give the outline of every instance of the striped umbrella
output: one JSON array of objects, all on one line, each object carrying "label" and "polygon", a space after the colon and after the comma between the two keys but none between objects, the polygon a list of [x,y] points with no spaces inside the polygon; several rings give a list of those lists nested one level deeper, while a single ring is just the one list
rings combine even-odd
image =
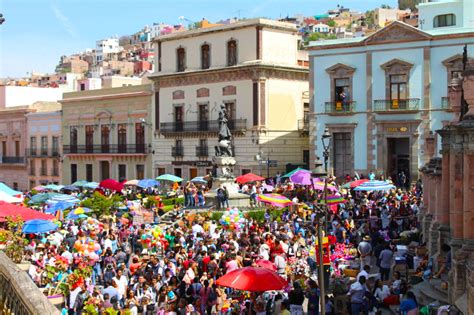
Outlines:
[{"label": "striped umbrella", "polygon": [[[325,184],[321,179],[313,179],[313,188],[316,190],[324,190]],[[337,192],[338,190],[335,186],[331,184],[327,184],[327,189],[333,192]]]},{"label": "striped umbrella", "polygon": [[354,190],[359,191],[385,191],[393,189],[395,189],[395,186],[385,181],[373,180],[362,183],[359,187],[358,185]]},{"label": "striped umbrella", "polygon": [[[347,200],[342,197],[342,196],[334,194],[335,195],[330,195],[326,197],[327,203],[327,205],[336,205],[341,203],[345,203]],[[325,202],[323,198],[322,203],[324,203]]]},{"label": "striped umbrella", "polygon": [[259,201],[270,204],[273,206],[283,208],[289,206],[293,204],[292,201],[287,198],[286,197],[279,194],[262,194],[257,197]]}]

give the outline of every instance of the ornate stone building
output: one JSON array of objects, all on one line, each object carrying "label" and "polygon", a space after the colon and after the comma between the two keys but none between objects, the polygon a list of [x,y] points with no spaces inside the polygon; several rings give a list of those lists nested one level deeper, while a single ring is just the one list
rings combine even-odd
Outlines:
[{"label": "ornate stone building", "polygon": [[[228,114],[229,128],[233,136],[233,148],[237,157],[236,175],[247,172],[275,175],[277,171],[284,172],[288,165],[307,165],[309,160],[308,141],[308,119],[309,108],[307,55],[299,49],[299,37],[296,27],[291,24],[262,19],[252,19],[229,24],[176,33],[157,37],[156,72],[149,77],[154,81],[155,93],[154,119],[155,130],[153,163],[156,175],[169,172],[187,179],[208,174],[212,167],[211,158],[214,154],[214,147],[217,143],[217,118],[219,106],[225,104]],[[270,160],[270,165],[262,164],[255,157],[262,150],[264,162]]]},{"label": "ornate stone building", "polygon": [[[449,285],[448,298],[450,303],[455,304],[466,314],[474,314],[474,62],[471,69],[463,72],[463,80],[454,80],[450,86],[449,99],[457,114],[455,119],[437,132],[441,137],[441,150],[442,158],[434,158],[421,170],[424,187],[424,205],[422,213],[422,221],[424,236],[427,242],[430,256],[437,257],[441,254],[441,246],[448,243],[451,247],[452,267],[449,273]],[[459,122],[459,117],[462,92],[461,93],[461,84],[464,90],[464,98],[469,106],[469,110]]]}]

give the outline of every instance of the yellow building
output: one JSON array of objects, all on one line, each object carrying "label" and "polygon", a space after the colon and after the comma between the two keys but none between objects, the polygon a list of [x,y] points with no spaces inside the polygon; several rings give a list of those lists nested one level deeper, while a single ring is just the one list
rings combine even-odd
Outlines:
[{"label": "yellow building", "polygon": [[[234,175],[250,172],[274,175],[296,165],[307,165],[309,155],[306,117],[309,111],[307,55],[298,49],[300,38],[293,24],[263,19],[252,19],[234,23],[181,32],[156,37],[156,72],[149,77],[155,84],[155,105],[153,110],[155,129],[153,165],[156,174],[171,173],[188,179],[208,173],[212,167],[211,158],[214,154],[214,147],[217,143],[217,118],[219,106],[223,103],[227,109],[230,130],[233,134],[233,148],[237,162]],[[255,159],[259,152],[263,153],[261,160]],[[264,163],[268,160],[272,161],[269,168]]]},{"label": "yellow building", "polygon": [[62,165],[63,183],[68,184],[77,180],[100,181],[104,179],[111,178],[121,181],[128,179],[140,179],[152,177],[151,160],[152,151],[151,144],[153,131],[149,115],[153,100],[152,86],[148,85],[139,85],[115,88],[66,93],[61,101],[63,108],[62,117],[63,153],[64,157]]}]

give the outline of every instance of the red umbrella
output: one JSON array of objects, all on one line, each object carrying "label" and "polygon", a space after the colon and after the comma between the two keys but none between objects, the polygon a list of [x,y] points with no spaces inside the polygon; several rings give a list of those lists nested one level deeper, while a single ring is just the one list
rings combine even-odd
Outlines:
[{"label": "red umbrella", "polygon": [[350,183],[350,188],[354,188],[359,186],[365,182],[370,181],[367,179],[359,179],[361,180],[356,180]]},{"label": "red umbrella", "polygon": [[236,179],[237,182],[241,184],[244,184],[249,182],[260,181],[264,180],[265,178],[262,177],[252,173],[247,173],[247,174],[239,176]]},{"label": "red umbrella", "polygon": [[108,179],[104,180],[99,183],[99,187],[100,187],[112,190],[119,192],[123,189],[123,183],[117,182],[116,180],[112,179]]},{"label": "red umbrella", "polygon": [[35,219],[52,220],[56,218],[52,215],[47,214],[34,210],[22,206],[11,204],[0,200],[0,222],[6,222],[6,217],[11,216],[15,216],[13,217],[20,216],[23,221],[27,221]]},{"label": "red umbrella", "polygon": [[287,287],[288,285],[287,281],[274,272],[265,268],[257,267],[244,267],[246,268],[241,268],[228,273],[220,278],[216,280],[217,285],[233,288],[238,290],[260,292],[274,290],[281,290]]},{"label": "red umbrella", "polygon": [[271,261],[262,259],[258,259],[260,260],[256,260],[255,262],[259,268],[260,267],[265,268],[272,271],[276,271],[276,267]]}]

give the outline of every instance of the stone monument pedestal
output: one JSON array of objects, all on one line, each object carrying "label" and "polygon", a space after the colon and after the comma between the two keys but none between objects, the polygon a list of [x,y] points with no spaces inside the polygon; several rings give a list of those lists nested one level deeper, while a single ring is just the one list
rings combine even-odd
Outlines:
[{"label": "stone monument pedestal", "polygon": [[245,194],[239,193],[239,187],[237,183],[235,183],[234,168],[236,161],[235,157],[227,156],[214,156],[212,159],[214,164],[216,168],[216,176],[213,180],[212,190],[206,195],[206,205],[214,205],[219,209],[219,203],[217,199],[217,189],[222,186],[222,187],[226,187],[229,193],[229,207],[249,207],[249,202],[250,196]]}]

